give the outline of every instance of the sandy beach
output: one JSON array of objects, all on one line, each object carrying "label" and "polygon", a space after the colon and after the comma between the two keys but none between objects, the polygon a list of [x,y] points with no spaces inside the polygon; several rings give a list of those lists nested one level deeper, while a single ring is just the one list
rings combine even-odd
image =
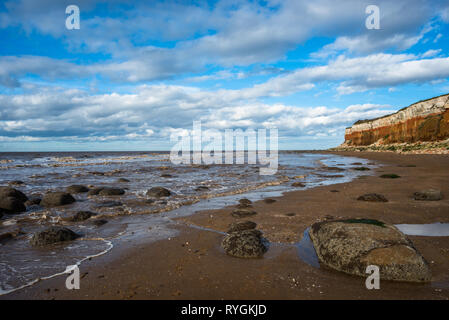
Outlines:
[{"label": "sandy beach", "polygon": [[[432,283],[422,284],[382,281],[380,290],[366,290],[364,278],[345,274],[322,267],[316,268],[300,259],[297,246],[306,228],[318,221],[340,218],[371,218],[394,224],[419,224],[440,222],[449,223],[449,157],[442,155],[401,155],[393,153],[354,153],[346,152],[339,155],[360,157],[383,164],[368,176],[363,176],[349,183],[337,184],[290,192],[269,202],[259,201],[253,204],[257,215],[250,217],[271,243],[268,251],[262,259],[240,259],[226,255],[220,245],[229,224],[236,219],[229,214],[236,206],[210,211],[203,211],[177,220],[178,236],[152,243],[122,244],[106,255],[87,261],[80,266],[81,286],[80,290],[66,290],[65,285],[65,275],[56,277],[1,297],[1,299],[445,299],[449,299],[449,237],[408,236],[428,262],[432,271]],[[445,198],[437,202],[416,201],[411,197],[414,192],[426,188],[436,188],[441,190]],[[381,193],[390,201],[385,203],[376,203],[357,201],[357,197],[365,193]],[[385,173],[396,173],[400,179],[383,179],[378,177]]]}]

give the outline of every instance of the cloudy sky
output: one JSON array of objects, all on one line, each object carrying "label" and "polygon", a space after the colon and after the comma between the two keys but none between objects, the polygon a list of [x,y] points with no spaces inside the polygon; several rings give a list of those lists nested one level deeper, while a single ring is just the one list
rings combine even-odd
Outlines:
[{"label": "cloudy sky", "polygon": [[[279,145],[281,149],[319,149],[335,146],[343,142],[344,128],[358,120],[371,118],[390,113],[419,100],[449,93],[449,1],[398,0],[392,1],[333,0],[210,1],[132,1],[39,0],[17,0],[0,2],[0,151],[139,150],[169,150],[173,144],[170,140],[170,134],[191,129],[193,121],[201,121],[204,129],[250,128],[254,129],[276,127],[279,131]],[[365,8],[372,3],[380,8],[380,29],[367,30]],[[80,30],[66,29],[66,7],[73,4],[80,8]]]}]

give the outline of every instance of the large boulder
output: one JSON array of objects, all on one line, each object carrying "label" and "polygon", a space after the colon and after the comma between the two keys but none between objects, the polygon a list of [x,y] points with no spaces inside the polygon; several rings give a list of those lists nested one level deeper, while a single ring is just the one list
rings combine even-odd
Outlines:
[{"label": "large boulder", "polygon": [[63,192],[48,192],[50,193],[46,193],[40,203],[41,206],[48,207],[60,206],[70,204],[76,201],[71,194]]},{"label": "large boulder", "polygon": [[158,198],[163,197],[167,197],[171,195],[171,191],[165,188],[161,187],[154,187],[150,189],[149,189],[146,194],[148,196]]},{"label": "large boulder", "polygon": [[265,241],[262,237],[262,234],[259,230],[251,229],[241,231],[233,232],[226,235],[222,241],[222,247],[227,254],[235,257],[242,258],[258,258],[262,257],[267,250],[267,246],[265,245]]},{"label": "large boulder", "polygon": [[393,225],[370,219],[348,219],[319,222],[311,226],[309,234],[321,265],[350,274],[362,276],[367,276],[365,268],[369,265],[375,265],[380,268],[380,280],[391,280],[417,282],[426,282],[431,280],[431,271],[423,256],[415,249],[411,241]]},{"label": "large boulder", "polygon": [[415,192],[414,194],[414,198],[415,200],[428,201],[437,201],[443,199],[442,194],[440,190],[430,189],[426,190],[424,190],[419,192]]},{"label": "large boulder", "polygon": [[99,190],[99,195],[102,196],[114,196],[123,195],[125,192],[125,190],[120,188],[105,188],[100,191]]},{"label": "large boulder", "polygon": [[85,193],[89,191],[89,188],[85,187],[87,186],[79,185],[72,185],[68,187],[67,187],[66,191],[69,193],[73,194],[80,193]]},{"label": "large boulder", "polygon": [[23,202],[24,202],[28,200],[27,196],[20,191],[16,189],[9,187],[2,186],[1,188],[0,186],[0,198],[11,197],[17,198],[18,199]]},{"label": "large boulder", "polygon": [[6,213],[15,214],[13,213],[18,213],[26,211],[26,208],[23,202],[18,198],[17,198],[9,196],[8,197],[0,198],[0,209],[3,209]]},{"label": "large boulder", "polygon": [[81,236],[71,230],[67,228],[63,227],[51,227],[46,230],[34,233],[29,243],[33,246],[42,246],[54,243],[65,241],[71,241]]}]

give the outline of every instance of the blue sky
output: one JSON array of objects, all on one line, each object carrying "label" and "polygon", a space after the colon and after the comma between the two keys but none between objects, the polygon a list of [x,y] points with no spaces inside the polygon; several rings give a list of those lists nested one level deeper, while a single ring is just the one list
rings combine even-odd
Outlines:
[{"label": "blue sky", "polygon": [[[193,121],[201,121],[204,130],[278,128],[280,149],[320,149],[336,146],[344,141],[344,128],[361,119],[368,119],[390,113],[419,100],[449,93],[449,2],[416,0],[374,1],[347,0],[283,1],[97,1],[23,0],[0,2],[0,151],[140,150],[169,150],[173,144],[169,136],[192,128]],[[65,26],[67,5],[77,5],[80,10],[80,30],[68,30]],[[367,29],[365,7],[376,4],[380,10],[380,29]]]}]

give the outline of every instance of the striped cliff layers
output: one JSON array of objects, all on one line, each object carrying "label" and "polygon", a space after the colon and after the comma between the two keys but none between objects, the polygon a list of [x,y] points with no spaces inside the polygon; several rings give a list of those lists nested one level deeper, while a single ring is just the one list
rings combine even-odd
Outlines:
[{"label": "striped cliff layers", "polygon": [[410,143],[425,141],[435,141],[449,139],[449,94],[448,94],[415,103],[393,114],[370,120],[359,120],[352,126],[346,129],[345,134],[345,141],[342,146],[365,146],[373,144]]}]

